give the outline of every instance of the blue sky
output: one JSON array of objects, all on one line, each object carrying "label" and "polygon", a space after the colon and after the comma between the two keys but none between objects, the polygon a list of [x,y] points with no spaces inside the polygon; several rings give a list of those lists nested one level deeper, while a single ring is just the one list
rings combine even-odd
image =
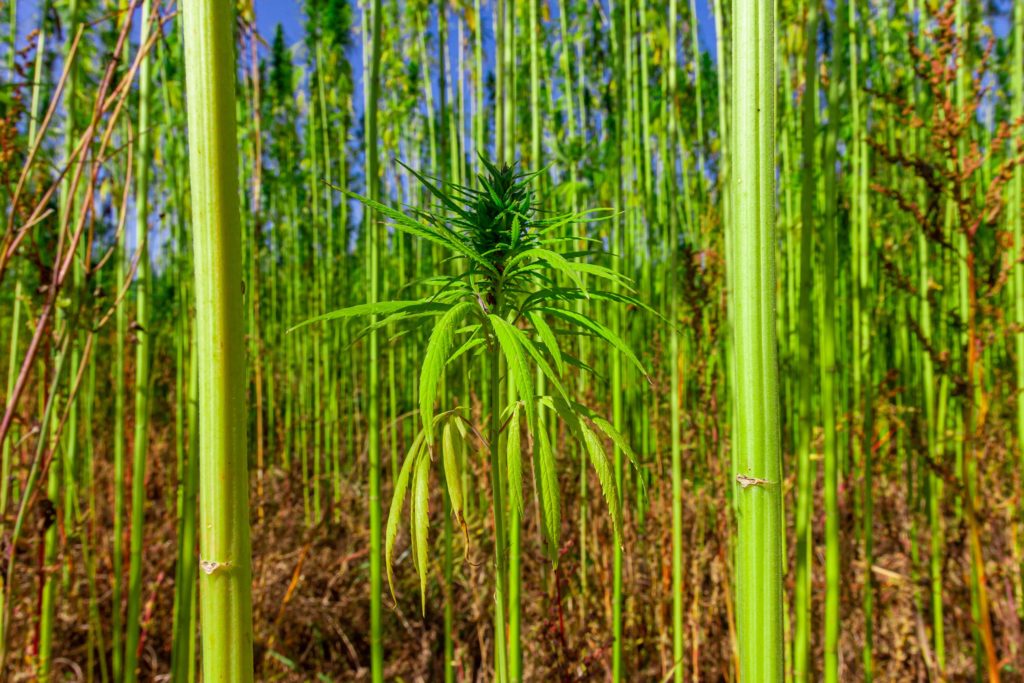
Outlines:
[{"label": "blue sky", "polygon": [[[261,33],[269,39],[278,23],[282,24],[287,42],[293,43],[301,38],[303,17],[302,4],[299,0],[255,0],[258,27]],[[709,0],[696,0],[701,48],[708,51],[714,43],[715,35]],[[557,17],[557,4],[552,2],[553,20]],[[358,24],[358,2],[354,14]]]}]

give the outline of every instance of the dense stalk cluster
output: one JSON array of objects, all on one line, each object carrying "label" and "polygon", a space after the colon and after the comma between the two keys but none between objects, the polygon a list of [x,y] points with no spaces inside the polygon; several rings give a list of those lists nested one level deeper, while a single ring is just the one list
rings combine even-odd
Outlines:
[{"label": "dense stalk cluster", "polygon": [[1024,669],[1024,542],[1024,3],[971,0],[304,0],[298,20],[255,0],[9,0],[0,12],[0,488],[0,679],[103,681],[232,680],[1012,680]]}]

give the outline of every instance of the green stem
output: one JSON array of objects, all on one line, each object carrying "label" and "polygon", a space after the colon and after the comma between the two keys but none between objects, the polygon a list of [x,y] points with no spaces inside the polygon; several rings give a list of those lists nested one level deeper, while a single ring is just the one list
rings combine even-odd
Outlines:
[{"label": "green stem", "polygon": [[[1013,61],[1012,82],[1010,90],[1014,95],[1011,107],[1011,118],[1019,120],[1024,114],[1024,3],[1016,2],[1014,6],[1013,51]],[[1014,338],[1016,393],[1016,423],[1019,458],[1018,468],[1024,474],[1024,334],[1019,329]],[[1024,246],[1024,176],[1024,169],[1018,165],[1014,173],[1008,206],[1009,221],[1011,228],[1015,253],[1020,253]],[[1024,266],[1018,263],[1013,272],[1013,311],[1017,325],[1024,325]],[[1024,521],[1024,499],[1022,499],[1020,515]],[[1020,566],[1018,573],[1024,576],[1024,566]],[[1024,613],[1024,603],[1018,610]]]},{"label": "green stem", "polygon": [[675,208],[675,177],[676,153],[675,138],[677,125],[676,112],[678,58],[677,39],[677,0],[669,0],[668,28],[667,119],[667,142],[668,168],[673,169],[666,184],[668,199],[668,268],[669,346],[671,452],[672,568],[672,662],[673,678],[676,683],[684,683],[684,601],[683,512],[682,508],[683,480],[681,445],[681,388],[684,382],[678,330],[679,312],[678,300],[680,295],[677,281],[681,277],[677,255],[678,231],[678,214]]},{"label": "green stem", "polygon": [[839,190],[836,177],[836,149],[840,128],[841,73],[846,31],[846,11],[837,7],[834,43],[828,97],[828,125],[823,143],[824,157],[823,167],[826,214],[822,229],[823,253],[821,274],[822,294],[819,301],[821,402],[824,439],[824,474],[823,503],[825,510],[825,561],[824,648],[823,680],[827,683],[837,683],[839,666],[838,651],[839,636],[840,564],[838,487],[840,466],[837,440],[836,335],[836,278],[838,270],[836,237],[839,231]]},{"label": "green stem", "polygon": [[[505,553],[506,549],[505,510],[501,471],[500,443],[501,423],[501,351],[497,339],[492,339],[489,355],[490,407],[490,416],[488,438],[490,450],[490,474],[493,503],[493,516],[495,531],[495,655],[496,663],[495,680],[503,683],[508,681],[506,627],[505,615],[506,595],[505,587],[506,575]],[[493,310],[500,310],[497,302]]]},{"label": "green stem", "polygon": [[812,261],[815,201],[816,197],[815,165],[815,148],[817,100],[817,43],[818,27],[817,4],[813,1],[808,4],[805,36],[804,81],[802,120],[801,233],[799,268],[799,302],[798,315],[799,357],[797,362],[799,423],[797,452],[797,503],[795,527],[796,542],[795,615],[793,667],[795,681],[806,681],[810,679],[811,566],[813,545],[811,519],[814,493],[810,452],[813,417],[812,413],[811,350],[813,344],[812,279]]},{"label": "green stem", "polygon": [[187,409],[188,444],[181,498],[181,516],[179,526],[179,569],[178,578],[181,586],[176,586],[178,597],[176,619],[174,623],[171,672],[174,683],[189,683],[194,679],[195,661],[191,655],[195,638],[194,589],[196,577],[196,491],[199,473],[198,364],[194,332],[190,343]]},{"label": "green stem", "polygon": [[[142,599],[142,551],[145,497],[145,470],[148,442],[150,383],[150,264],[148,251],[149,171],[151,162],[149,118],[150,80],[150,61],[148,53],[142,56],[139,68],[139,109],[136,136],[139,144],[135,176],[136,240],[138,253],[135,334],[137,342],[135,352],[135,393],[131,499],[131,523],[129,557],[128,599],[125,626],[123,680],[127,683],[136,680]],[[150,30],[151,0],[144,0],[141,11],[143,20],[140,38],[140,49],[145,50]]]},{"label": "green stem", "polygon": [[184,0],[183,8],[195,276],[195,293],[200,425],[199,443],[200,527],[200,555],[202,570],[200,586],[204,681],[245,683],[253,679],[251,584],[251,554],[249,536],[248,478],[246,450],[245,354],[242,291],[242,262],[235,104],[234,7],[228,0]]},{"label": "green stem", "polygon": [[735,289],[730,292],[730,303],[735,309],[734,343],[737,421],[736,447],[739,505],[737,563],[738,634],[740,646],[740,669],[743,680],[771,683],[783,680],[783,644],[781,470],[775,314],[775,195],[774,114],[775,80],[774,3],[769,0],[737,0],[734,7],[734,79],[732,192],[734,229]]}]

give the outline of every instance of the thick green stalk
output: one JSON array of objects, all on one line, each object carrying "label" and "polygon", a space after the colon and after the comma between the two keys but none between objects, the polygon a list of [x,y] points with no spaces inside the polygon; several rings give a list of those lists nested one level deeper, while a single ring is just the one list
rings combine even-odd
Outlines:
[{"label": "thick green stalk", "polygon": [[[453,182],[461,182],[458,158],[458,140],[456,118],[449,110],[449,102],[455,102],[454,96],[450,97],[448,91],[449,77],[448,12],[447,3],[441,2],[438,8],[440,95],[440,128],[442,147],[448,146],[446,163],[441,165],[441,179],[446,180],[450,177]],[[444,658],[443,667],[445,683],[455,683],[456,677],[454,662],[455,645],[454,641],[455,611],[452,592],[454,584],[454,541],[455,533],[451,501],[448,491],[446,486],[443,490],[445,518],[444,531],[444,553],[443,564],[445,593],[444,616]],[[392,351],[389,355],[389,374],[391,403],[392,447],[396,464],[398,451],[397,434],[398,410],[397,405],[397,389],[394,375],[395,355]],[[441,401],[447,400],[448,395],[447,379],[442,374],[440,391]]]},{"label": "thick green stalk", "polygon": [[[49,463],[45,499],[50,506],[53,516],[49,519],[43,535],[43,568],[44,576],[40,599],[39,620],[39,647],[36,671],[39,683],[48,683],[52,669],[52,654],[55,613],[57,597],[57,574],[53,569],[57,560],[58,540],[58,525],[56,521],[57,510],[53,507],[58,499],[60,491],[60,477],[61,469],[55,458]],[[53,422],[48,434],[44,429],[41,438],[50,440],[52,452],[56,450],[60,436],[57,423]],[[72,482],[66,482],[69,487]]]},{"label": "thick green stalk", "polygon": [[[60,435],[64,441],[62,463],[64,480],[62,513],[65,529],[75,528],[74,511],[77,506],[77,496],[80,483],[77,474],[79,454],[79,398],[77,390],[69,398],[67,425]],[[80,67],[77,59],[72,59],[70,43],[65,43],[64,57],[68,62],[65,67],[67,77],[64,95],[66,119],[64,131],[63,154],[65,162],[72,168],[79,168],[79,160],[73,158],[78,119]],[[61,185],[59,220],[60,225],[71,225],[81,198],[83,187],[66,174]],[[83,240],[79,243],[72,270],[72,283],[68,289],[69,299],[74,304],[80,303],[85,283],[86,269],[90,261],[87,242]],[[74,329],[70,360],[72,368],[78,369],[82,361],[82,336],[78,321],[81,313],[72,313],[73,308],[68,310]],[[68,5],[67,23],[69,35],[75,35],[79,29],[80,17],[80,8],[78,0],[71,0]],[[61,563],[62,588],[70,590],[70,563]],[[58,310],[58,320],[64,312]]]},{"label": "thick green stalk", "polygon": [[827,683],[838,683],[838,654],[839,633],[840,565],[838,488],[840,468],[837,429],[836,302],[836,279],[838,272],[837,236],[840,228],[839,205],[839,188],[836,175],[836,149],[840,128],[841,79],[847,22],[846,12],[840,7],[836,11],[836,24],[833,28],[834,38],[828,97],[828,124],[823,145],[824,194],[826,214],[822,229],[823,247],[821,276],[822,294],[819,303],[821,407],[824,438],[824,472],[823,503],[825,510],[825,560],[824,649],[823,680]]},{"label": "thick green stalk", "polygon": [[736,375],[737,434],[735,440],[739,505],[737,563],[738,636],[740,645],[740,670],[743,680],[770,683],[783,680],[783,647],[781,463],[779,448],[779,407],[775,329],[775,191],[774,118],[775,74],[774,3],[768,0],[736,0],[734,7],[734,79],[732,193],[734,230],[735,288],[730,294],[730,304],[734,309],[734,348]]},{"label": "thick green stalk", "polygon": [[[690,0],[690,14],[691,22],[690,31],[692,43],[692,61],[694,73],[697,141],[694,146],[697,157],[697,171],[696,175],[698,193],[702,196],[705,180],[705,144],[702,85],[699,40],[699,22],[695,0]],[[644,78],[644,83],[648,79]]]},{"label": "thick green stalk", "polygon": [[[490,412],[488,438],[490,453],[490,475],[493,503],[493,518],[495,533],[495,624],[496,628],[495,641],[495,665],[494,680],[500,683],[508,681],[507,659],[508,645],[506,638],[506,572],[505,551],[506,547],[505,510],[501,462],[501,350],[497,340],[492,338],[489,353],[489,408]],[[500,310],[500,291],[496,295],[493,310]]]},{"label": "thick green stalk", "polygon": [[805,34],[804,83],[802,110],[801,236],[800,240],[798,330],[799,344],[796,371],[798,378],[798,426],[795,536],[796,540],[796,571],[794,592],[795,608],[793,663],[794,680],[810,681],[811,577],[813,543],[811,522],[814,494],[814,475],[810,458],[813,417],[812,411],[811,350],[814,343],[812,301],[813,282],[812,261],[815,201],[817,197],[816,169],[817,57],[818,18],[817,3],[812,0],[808,5]]},{"label": "thick green stalk", "polygon": [[[112,543],[111,636],[112,661],[111,672],[114,682],[122,680],[124,648],[122,644],[124,634],[122,618],[124,563],[124,537],[126,462],[126,374],[125,359],[128,328],[127,302],[122,299],[115,304],[115,328],[112,370],[112,380],[114,384],[113,429],[113,535]],[[115,282],[119,288],[126,281],[129,251],[123,238],[116,248]],[[120,6],[123,17],[128,17],[126,1],[122,0]]]},{"label": "thick green stalk", "polygon": [[[135,393],[131,501],[131,523],[129,557],[128,597],[125,627],[123,678],[127,683],[136,680],[142,599],[142,550],[145,500],[145,470],[148,441],[150,390],[150,260],[148,250],[149,171],[151,165],[149,104],[151,73],[149,55],[143,54],[139,68],[139,109],[136,136],[138,143],[135,176],[136,240],[138,255],[136,290],[136,317],[134,332],[136,338],[135,361]],[[144,0],[142,6],[142,25],[140,37],[140,49],[145,50],[150,28],[151,0]]]},{"label": "thick green stalk", "polygon": [[667,294],[669,301],[669,346],[671,453],[672,567],[672,662],[673,678],[676,683],[684,683],[684,641],[683,528],[682,502],[683,480],[681,449],[681,359],[679,351],[679,334],[677,329],[679,313],[678,270],[677,248],[678,236],[678,214],[675,207],[675,179],[676,153],[675,138],[677,125],[676,112],[678,57],[677,38],[677,0],[669,0],[668,28],[667,121],[667,168],[671,169],[666,187],[669,206],[668,210],[669,260]]},{"label": "thick green stalk", "polygon": [[[932,630],[932,643],[936,664],[941,677],[945,671],[945,652],[943,590],[942,586],[943,578],[943,531],[941,505],[943,494],[943,482],[934,467],[927,467],[927,510],[930,540],[929,577]],[[937,401],[934,363],[931,355],[925,347],[919,351],[920,362],[928,459],[933,463],[940,463],[943,450],[940,446],[944,430],[945,411]],[[929,252],[928,236],[919,233],[917,254],[920,292],[929,292],[931,273],[929,266],[933,257]],[[931,345],[933,340],[932,305],[927,296],[920,296],[919,301],[919,316],[920,338],[923,345]],[[912,3],[911,12],[918,12],[917,49],[924,50],[926,37],[924,30],[927,20],[927,4],[921,0]],[[920,116],[922,97],[922,86],[917,82],[911,93],[912,101]],[[910,139],[910,151],[916,154],[924,143],[924,135],[919,132]],[[923,205],[926,198],[922,187],[918,200]]]},{"label": "thick green stalk", "polygon": [[[444,593],[443,630],[443,670],[445,683],[456,683],[454,634],[455,626],[455,613],[453,596],[454,578],[454,554],[455,532],[451,499],[445,486],[443,492],[444,525],[443,534],[443,571]],[[441,137],[448,147],[446,161],[442,166],[443,178],[447,178],[449,173],[456,178],[460,175],[457,154],[457,126],[454,115],[450,115],[446,103],[455,99],[448,96],[449,75],[447,33],[447,3],[441,3],[438,9],[440,92]],[[393,433],[392,441],[393,459],[397,467],[397,417],[398,413],[397,400],[398,389],[395,383],[395,353],[389,353],[389,375]],[[447,379],[442,375],[440,393],[443,402],[448,395]],[[397,272],[401,273],[402,260],[399,256]]]},{"label": "thick green stalk", "polygon": [[[522,651],[520,636],[520,521],[517,510],[506,510],[503,502],[504,472],[498,417],[501,411],[500,378],[501,367],[500,354],[492,358],[490,379],[491,399],[491,430],[490,437],[496,544],[496,585],[495,636],[496,680],[516,683],[521,679]],[[495,128],[496,154],[499,164],[510,164],[515,162],[515,89],[514,56],[515,26],[514,0],[498,0],[495,6],[496,35],[495,44],[497,79]],[[501,285],[500,280],[494,287],[496,302],[492,310],[500,311]],[[504,555],[506,547],[508,554],[507,567]],[[498,531],[507,524],[507,530]]]},{"label": "thick green stalk", "polygon": [[[123,300],[116,303],[114,345],[111,379],[114,384],[113,413],[113,515],[112,562],[111,622],[112,672],[113,680],[120,681],[123,664],[123,649],[121,644],[123,635],[122,613],[123,583],[125,494],[126,471],[125,466],[125,412],[126,398],[125,353],[127,333],[127,305]],[[116,249],[115,281],[120,286],[126,280],[128,251],[122,242]]]},{"label": "thick green stalk", "polygon": [[[369,334],[368,347],[369,361],[367,387],[368,425],[370,555],[370,607],[371,673],[374,683],[383,682],[383,650],[381,620],[382,604],[380,474],[380,421],[379,372],[378,368],[379,340],[375,326]],[[372,4],[372,54],[370,58],[368,92],[366,111],[366,159],[367,197],[377,200],[379,167],[378,150],[378,102],[380,94],[382,15],[381,0],[374,0]],[[374,212],[366,211],[366,270],[369,277],[368,288],[368,303],[375,304],[379,298],[379,233]],[[371,316],[371,325],[376,321],[376,316]]]},{"label": "thick green stalk", "polygon": [[225,0],[184,0],[183,5],[188,124],[195,276],[195,295],[200,427],[199,441],[200,527],[200,603],[203,651],[203,679],[208,683],[252,681],[251,552],[249,538],[248,479],[246,449],[246,384],[242,289],[243,285],[235,104],[234,7]]},{"label": "thick green stalk", "polygon": [[[322,514],[321,499],[322,435],[324,426],[321,399],[322,340],[326,334],[321,330],[310,342],[312,346],[312,380],[310,393],[312,404],[312,411],[309,422],[312,433],[313,447],[311,454],[313,459],[311,484],[312,488],[312,522],[318,524]],[[323,174],[319,168],[318,157],[318,139],[314,104],[311,100],[307,114],[310,118],[308,141],[310,152],[310,175],[309,182],[312,194],[311,209],[311,220],[317,240],[322,236],[324,226],[320,218],[321,206],[319,191]],[[311,277],[316,286],[317,305],[323,307],[326,296],[324,284],[324,265],[320,247],[315,242],[312,246],[313,258],[313,272]]]},{"label": "thick green stalk", "polygon": [[194,331],[189,342],[189,372],[187,394],[187,415],[188,443],[181,497],[181,513],[179,525],[179,558],[177,596],[177,609],[174,622],[171,671],[173,683],[191,683],[195,675],[195,659],[193,655],[195,638],[195,596],[194,589],[196,578],[196,502],[199,471],[198,384],[198,365],[196,341]]},{"label": "thick green stalk", "polygon": [[[175,372],[175,436],[177,475],[176,498],[178,550],[175,568],[174,603],[172,618],[171,675],[173,683],[189,683],[195,675],[195,660],[191,655],[195,639],[194,602],[196,575],[195,513],[196,509],[196,481],[198,474],[197,428],[195,419],[197,383],[195,375],[196,362],[188,315],[178,315],[174,322]],[[184,187],[186,156],[182,140],[170,140],[168,181],[170,185],[169,204],[174,210],[173,243],[173,269],[174,303],[178,311],[188,311],[190,304],[188,276],[191,265],[187,245]],[[164,125],[170,131],[178,120],[168,87],[168,66],[184,63],[180,29],[173,34],[172,49],[162,50],[161,89]]]},{"label": "thick green stalk", "polygon": [[851,69],[850,77],[853,145],[857,151],[854,160],[853,177],[855,189],[852,238],[855,242],[853,251],[856,281],[852,283],[854,308],[858,316],[853,322],[859,344],[855,356],[860,361],[859,389],[862,417],[860,450],[862,454],[862,532],[864,560],[864,585],[862,599],[865,627],[862,649],[863,677],[868,682],[874,679],[873,639],[874,625],[873,536],[873,434],[874,428],[872,354],[872,298],[869,224],[868,173],[870,159],[864,118],[861,111],[858,66],[861,52],[866,53],[866,20],[859,24],[855,20],[851,3],[850,27],[858,27],[851,35],[850,55]]},{"label": "thick green stalk", "polygon": [[102,683],[110,681],[105,642],[99,607],[99,589],[96,577],[96,557],[94,553],[95,522],[98,516],[97,499],[97,487],[95,483],[95,465],[96,461],[93,434],[97,365],[95,361],[88,364],[82,404],[83,410],[83,437],[85,465],[83,469],[81,487],[87,494],[87,508],[77,521],[83,527],[81,545],[88,597],[88,614],[89,632],[87,636],[87,682],[92,683],[97,661]]},{"label": "thick green stalk", "polygon": [[[568,21],[569,3],[564,0],[559,1],[559,34],[561,41],[559,62],[563,83],[568,84],[563,88],[562,95],[563,107],[565,115],[565,141],[571,144],[576,138],[576,115],[574,110],[572,86],[573,81],[570,65],[570,52],[571,46],[568,30]],[[579,523],[579,555],[580,611],[581,621],[585,621],[585,605],[588,592],[587,569],[588,565],[587,546],[587,482],[588,466],[585,453],[579,449],[579,503],[578,507]],[[570,160],[568,164],[569,181],[571,189],[570,204],[573,211],[578,210],[577,164],[575,160]],[[577,377],[577,390],[582,396],[585,386],[585,377],[581,372]],[[579,341],[579,359],[587,358],[585,339],[581,337]],[[576,235],[580,236],[581,230],[579,225],[573,225]],[[582,302],[578,302],[576,311],[582,314],[583,308]]]},{"label": "thick green stalk", "polygon": [[[64,529],[73,526],[73,516],[75,487],[74,464],[77,453],[78,422],[77,395],[69,386],[66,426],[57,421],[47,430],[40,430],[40,434],[50,439],[51,458],[48,467],[46,502],[53,515],[46,515],[45,530],[42,535],[44,547],[41,568],[42,584],[39,604],[37,676],[41,682],[49,681],[53,663],[52,651],[59,589],[56,578],[59,543],[57,517],[62,513]],[[61,163],[76,169],[79,163],[73,156],[77,84],[77,63],[70,62],[65,65],[66,84],[64,92],[65,124]],[[65,175],[60,182],[56,228],[61,231],[74,222],[77,188],[69,175]],[[80,362],[79,338],[74,326],[75,316],[70,308],[57,306],[55,317],[57,333],[69,339],[71,367],[78,369]],[[74,261],[71,287],[66,287],[65,294],[70,301],[79,294],[84,276],[82,253]],[[72,0],[68,7],[66,22],[72,35],[78,28],[78,2]],[[60,563],[63,590],[67,591],[70,586],[68,564]],[[71,59],[71,45],[67,43],[63,55],[65,59]],[[62,477],[64,498],[60,499]]]},{"label": "thick green stalk", "polygon": [[[18,352],[20,333],[23,289],[21,280],[17,279],[15,286],[11,324],[5,399],[13,395],[15,383],[19,369],[18,358]],[[0,538],[4,534],[12,468],[12,444],[13,440],[13,434],[4,440],[2,448],[2,461],[0,461],[0,515]],[[0,594],[0,615],[3,611],[2,592]]]},{"label": "thick green stalk", "polygon": [[[508,523],[508,572],[507,593],[508,614],[507,625],[507,680],[511,683],[519,683],[522,679],[522,651],[521,632],[522,628],[520,603],[522,592],[521,578],[522,566],[521,541],[521,515],[516,505],[510,504],[507,509]],[[507,458],[506,447],[499,441],[497,450],[501,463],[498,471],[503,474],[507,473]],[[507,400],[510,402],[516,400],[514,381],[505,381]],[[506,499],[513,500],[508,476],[503,476],[502,488],[509,491]],[[519,429],[519,424],[510,423],[508,429]],[[496,410],[501,404],[495,403]],[[538,390],[538,396],[543,394]]]},{"label": "thick green stalk", "polygon": [[[614,207],[624,214],[615,220],[610,230],[610,245],[613,252],[622,253],[625,241],[623,233],[628,230],[629,215],[626,202],[626,184],[631,177],[630,126],[632,74],[631,69],[631,31],[632,19],[631,0],[623,0],[621,11],[610,7],[613,58],[618,85],[615,91],[615,141],[617,157]],[[617,683],[623,679],[623,564],[622,547],[617,543],[612,552],[612,681]],[[623,375],[620,355],[616,354],[609,359],[611,382],[612,421],[617,429],[623,429]],[[620,507],[624,496],[621,450],[616,446],[614,450],[614,472]],[[610,327],[615,334],[621,335],[621,317],[617,308],[610,311]]]},{"label": "thick green stalk", "polygon": [[[521,570],[522,566],[521,549],[521,524],[520,511],[516,505],[509,505],[509,540],[508,627],[508,680],[512,683],[519,683],[522,679],[523,657],[521,637],[521,599],[522,591]],[[538,19],[538,0],[529,0],[527,29],[529,42],[530,128],[530,162],[534,168],[542,168],[540,92],[540,72],[538,34],[541,28]],[[544,378],[542,373],[537,372],[538,395],[543,395]],[[514,384],[507,381],[510,401],[514,398]],[[538,193],[541,192],[540,184],[543,180],[538,177]],[[509,429],[519,429],[518,425],[512,424]]]},{"label": "thick green stalk", "polygon": [[[1024,114],[1024,3],[1016,2],[1014,6],[1012,83],[1010,90],[1013,95],[1011,114],[1012,119],[1020,119]],[[1017,166],[1011,185],[1008,206],[1008,213],[1015,253],[1020,253],[1024,248],[1024,179],[1024,168]],[[1014,338],[1016,382],[1016,423],[1018,447],[1019,467],[1024,474],[1024,334],[1019,329]],[[1013,306],[1014,318],[1018,325],[1024,326],[1024,266],[1018,263],[1013,272]],[[1024,517],[1024,500],[1020,512]]]}]

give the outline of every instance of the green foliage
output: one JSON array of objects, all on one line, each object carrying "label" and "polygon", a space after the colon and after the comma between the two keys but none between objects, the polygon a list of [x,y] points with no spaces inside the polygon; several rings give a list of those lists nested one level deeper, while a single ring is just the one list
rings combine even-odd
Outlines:
[{"label": "green foliage", "polygon": [[282,25],[278,23],[276,27],[271,48],[270,61],[269,88],[270,100],[279,106],[283,106],[294,97],[294,67],[292,59],[286,44]]},{"label": "green foliage", "polygon": [[[373,315],[385,316],[362,332],[402,322],[416,324],[434,320],[422,362],[419,386],[419,413],[422,426],[398,475],[387,524],[385,549],[388,580],[393,589],[392,557],[405,496],[411,486],[412,553],[425,601],[428,554],[428,481],[436,430],[442,430],[441,457],[453,512],[463,529],[461,476],[456,453],[465,447],[467,417],[461,408],[438,414],[433,409],[445,370],[454,358],[498,352],[503,356],[514,398],[504,425],[511,506],[523,511],[521,417],[525,418],[526,433],[533,452],[534,481],[547,554],[552,563],[557,561],[561,519],[557,461],[547,435],[545,408],[564,421],[587,453],[603,489],[617,540],[621,544],[622,517],[618,487],[599,431],[635,460],[625,440],[609,423],[570,397],[564,377],[570,365],[586,373],[591,369],[567,354],[562,345],[574,336],[590,337],[624,356],[647,378],[644,366],[621,337],[575,307],[581,302],[631,306],[650,312],[649,307],[628,294],[588,290],[587,278],[605,280],[631,291],[629,279],[590,260],[603,255],[599,249],[572,250],[579,241],[565,236],[573,225],[611,217],[608,211],[543,214],[538,208],[532,182],[540,173],[524,173],[509,165],[497,166],[482,158],[486,172],[478,176],[477,188],[436,181],[406,166],[436,201],[432,210],[400,211],[363,196],[342,190],[386,218],[395,230],[430,242],[446,250],[453,275],[431,278],[420,284],[436,291],[420,299],[363,304],[326,313],[298,325]],[[543,373],[554,396],[535,395],[534,376]]]}]

